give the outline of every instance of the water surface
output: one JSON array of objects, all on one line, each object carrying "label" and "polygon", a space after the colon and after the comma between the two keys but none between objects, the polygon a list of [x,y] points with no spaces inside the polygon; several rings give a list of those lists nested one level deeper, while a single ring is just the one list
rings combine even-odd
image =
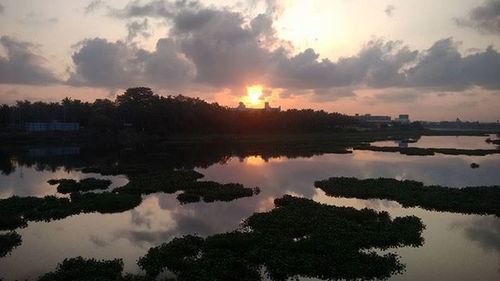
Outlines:
[{"label": "water surface", "polygon": [[[65,258],[79,256],[102,259],[123,258],[127,272],[139,272],[136,262],[149,248],[185,234],[211,235],[236,229],[242,220],[257,212],[273,209],[273,200],[285,194],[301,196],[329,204],[387,211],[393,216],[415,215],[421,218],[427,227],[423,234],[425,245],[418,248],[408,247],[392,250],[401,256],[401,261],[407,265],[405,274],[392,276],[390,280],[500,280],[500,219],[493,216],[465,215],[452,213],[427,211],[419,208],[403,208],[396,202],[384,200],[362,200],[329,197],[312,185],[314,181],[334,176],[352,176],[360,178],[383,177],[418,180],[428,184],[436,184],[458,188],[473,185],[500,185],[500,155],[474,156],[435,155],[431,156],[407,156],[402,154],[367,151],[355,151],[351,154],[326,154],[309,157],[289,158],[285,156],[265,159],[257,154],[242,158],[231,156],[206,167],[195,169],[205,175],[205,179],[223,182],[238,182],[250,187],[258,186],[262,189],[259,195],[235,200],[230,202],[198,203],[181,205],[176,199],[176,195],[159,193],[145,196],[141,205],[132,210],[117,214],[82,214],[51,222],[30,222],[26,228],[17,230],[24,242],[8,256],[0,259],[0,276],[6,280],[31,279],[51,270]],[[12,173],[0,176],[0,196],[4,198],[12,195],[29,196],[41,196],[54,193],[55,187],[46,185],[46,180],[53,178],[80,178],[94,175],[83,175],[77,171],[67,171],[63,167],[48,171],[40,171],[33,167],[16,166]],[[111,177],[114,186],[125,184],[126,178]],[[455,137],[448,137],[447,143],[457,145]],[[472,161],[481,165],[479,169],[470,169]]]}]

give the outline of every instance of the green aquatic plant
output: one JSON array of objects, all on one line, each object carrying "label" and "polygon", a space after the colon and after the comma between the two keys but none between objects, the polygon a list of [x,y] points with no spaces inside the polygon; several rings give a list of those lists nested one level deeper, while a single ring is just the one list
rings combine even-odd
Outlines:
[{"label": "green aquatic plant", "polygon": [[244,221],[240,229],[235,231],[211,236],[204,238],[188,235],[150,249],[147,254],[138,261],[139,266],[146,272],[149,277],[153,278],[166,268],[176,274],[178,280],[235,280],[263,280],[262,268],[271,280],[284,280],[300,276],[324,279],[363,279],[386,278],[403,270],[404,266],[394,253],[379,255],[372,248],[385,249],[404,246],[420,246],[423,242],[421,235],[424,226],[419,218],[413,216],[391,219],[387,212],[378,212],[368,209],[358,210],[351,208],[324,205],[310,200],[286,195],[275,201],[276,208],[266,213],[256,213]]},{"label": "green aquatic plant", "polygon": [[324,180],[315,182],[315,186],[323,190],[328,196],[337,196],[350,198],[371,199],[385,199],[397,201],[405,207],[419,207],[430,210],[454,212],[470,214],[492,214],[500,217],[500,186],[482,186],[459,188],[453,188],[440,186],[436,185],[432,186],[426,186],[420,182],[408,180],[399,180],[386,178],[368,179],[359,179],[347,177],[334,177]]},{"label": "green aquatic plant", "polygon": [[4,257],[10,253],[13,249],[21,245],[22,241],[21,237],[18,233],[14,232],[9,232],[4,234],[0,234],[0,257]]},{"label": "green aquatic plant", "polygon": [[52,179],[47,182],[52,185],[58,185],[56,190],[60,193],[67,194],[73,192],[97,190],[98,189],[106,189],[112,184],[111,180],[106,179],[87,178],[77,181],[73,179]]}]

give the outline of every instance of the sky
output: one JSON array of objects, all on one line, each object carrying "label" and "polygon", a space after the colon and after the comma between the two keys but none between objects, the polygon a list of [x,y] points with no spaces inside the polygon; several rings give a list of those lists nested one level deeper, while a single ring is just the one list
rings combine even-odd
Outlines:
[{"label": "sky", "polygon": [[102,0],[77,1],[56,0],[0,0],[0,103],[14,104],[16,100],[45,101],[59,101],[65,97],[89,101],[99,98],[113,99],[129,87],[148,86],[161,95],[183,95],[197,97],[226,106],[236,107],[241,100],[251,107],[262,107],[264,102],[284,108],[313,108],[332,112],[386,115],[410,114],[411,120],[442,120],[497,121],[500,117],[500,0],[291,0],[205,1],[183,0]]}]

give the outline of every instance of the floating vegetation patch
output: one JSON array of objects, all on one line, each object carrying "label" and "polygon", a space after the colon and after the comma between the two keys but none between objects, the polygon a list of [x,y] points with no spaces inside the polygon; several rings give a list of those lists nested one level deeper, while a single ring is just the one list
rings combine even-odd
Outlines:
[{"label": "floating vegetation patch", "polygon": [[500,139],[493,139],[487,138],[485,141],[488,143],[499,145],[500,145]]},{"label": "floating vegetation patch", "polygon": [[165,171],[130,175],[128,183],[122,187],[116,188],[114,191],[122,193],[141,194],[146,194],[158,192],[173,193],[183,191],[176,197],[180,202],[185,204],[202,200],[206,202],[221,201],[230,201],[239,198],[252,196],[260,191],[258,188],[247,188],[240,184],[234,183],[223,184],[211,181],[197,181],[204,175],[192,170],[173,170]]},{"label": "floating vegetation patch", "polygon": [[21,237],[18,233],[14,232],[8,232],[10,233],[0,234],[0,257],[4,257],[10,253],[13,249],[21,245],[22,241]]},{"label": "floating vegetation patch", "polygon": [[204,238],[188,235],[150,249],[146,256],[139,259],[138,264],[147,274],[148,278],[154,278],[166,268],[176,274],[178,280],[234,280],[235,276],[240,280],[263,280],[262,269],[265,269],[265,275],[272,280],[286,280],[292,277],[313,277],[323,279],[362,279],[385,278],[404,270],[404,266],[399,260],[398,256],[392,253],[381,255],[376,253],[373,248],[385,249],[404,246],[420,246],[423,242],[421,235],[424,226],[419,218],[410,216],[392,219],[387,212],[377,212],[369,209],[357,210],[353,208],[330,206],[318,203],[311,200],[286,195],[275,201],[276,208],[266,213],[257,213],[246,219],[239,230]]},{"label": "floating vegetation patch", "polygon": [[366,150],[384,152],[398,152],[401,154],[412,156],[427,156],[434,155],[437,153],[441,154],[454,155],[484,156],[491,154],[500,154],[500,149],[465,149],[443,148],[427,148],[409,147],[405,148],[399,147],[389,147],[367,146],[357,146],[353,148],[356,150]]},{"label": "floating vegetation patch", "polygon": [[28,221],[48,221],[65,218],[65,217],[82,213],[100,212],[101,213],[110,213],[121,212],[132,209],[140,204],[142,200],[140,195],[132,194],[124,194],[107,192],[101,193],[80,193],[76,192],[71,194],[70,198],[59,198],[52,196],[47,196],[43,198],[33,197],[20,197],[14,196],[6,199],[0,200],[0,212],[3,216],[0,220],[0,230],[8,230],[26,226]]},{"label": "floating vegetation patch", "polygon": [[42,276],[37,280],[41,281],[51,281],[82,280],[121,280],[123,268],[123,261],[119,259],[98,261],[94,259],[85,259],[81,257],[76,257],[78,258],[65,259],[62,263],[58,265],[57,269],[53,272],[48,273]]},{"label": "floating vegetation patch", "polygon": [[90,178],[86,178],[78,181],[71,179],[52,179],[47,182],[52,185],[58,185],[56,190],[60,193],[66,194],[74,192],[83,191],[81,192],[87,191],[103,189],[107,189],[111,184],[111,180],[103,179]]},{"label": "floating vegetation patch", "polygon": [[90,192],[78,192],[97,188],[101,189],[108,188],[110,181],[91,178],[85,179],[78,182],[71,179],[53,179],[48,182],[53,185],[58,184],[58,191],[62,193],[70,193],[70,198],[60,198],[53,196],[47,196],[43,198],[33,197],[19,197],[15,196],[0,200],[0,230],[13,230],[20,227],[25,227],[28,221],[48,221],[82,213],[98,212],[103,213],[113,213],[126,211],[134,208],[142,202],[141,195],[158,192],[173,193],[183,191],[177,197],[181,203],[197,202],[201,200],[206,202],[221,201],[229,201],[239,198],[253,196],[261,191],[257,188],[248,188],[236,183],[221,184],[213,181],[196,181],[204,175],[192,170],[169,170],[167,171],[143,173],[128,175],[130,181],[125,185],[115,189],[111,192],[94,193]]},{"label": "floating vegetation patch", "polygon": [[420,207],[429,210],[455,212],[469,214],[492,214],[500,217],[500,186],[483,186],[459,188],[454,188],[439,186],[425,186],[420,182],[408,180],[401,181],[394,179],[382,178],[362,180],[348,177],[334,177],[324,180],[315,182],[315,186],[322,189],[328,196],[337,196],[350,198],[371,199],[385,199],[397,201],[405,207]]}]

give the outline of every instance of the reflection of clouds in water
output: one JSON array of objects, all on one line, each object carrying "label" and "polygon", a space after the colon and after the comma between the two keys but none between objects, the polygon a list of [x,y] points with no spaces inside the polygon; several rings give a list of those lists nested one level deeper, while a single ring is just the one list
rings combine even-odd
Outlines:
[{"label": "reflection of clouds in water", "polygon": [[148,196],[144,198],[143,204],[131,211],[130,220],[131,224],[114,231],[112,240],[117,240],[122,238],[126,239],[131,243],[143,248],[146,246],[155,246],[169,241],[175,237],[191,234],[196,234],[202,236],[206,236],[233,230],[237,228],[243,219],[254,213],[259,206],[258,200],[246,200],[250,198],[242,198],[230,202],[196,203],[181,205],[175,197],[175,194],[166,194],[157,193]]},{"label": "reflection of clouds in water", "polygon": [[131,213],[131,223],[136,226],[146,226],[149,230],[151,227],[151,215],[154,213],[150,210],[146,212],[143,215],[136,210],[132,210]]},{"label": "reflection of clouds in water", "polygon": [[92,233],[89,237],[90,241],[95,245],[98,247],[105,247],[109,245],[109,242],[102,238],[97,235],[93,234]]},{"label": "reflection of clouds in water", "polygon": [[483,216],[479,217],[473,217],[473,219],[452,225],[453,228],[459,228],[463,229],[466,238],[470,240],[478,243],[481,247],[487,251],[495,251],[500,255],[500,218],[492,216]]},{"label": "reflection of clouds in water", "polygon": [[[238,182],[250,186],[259,186],[265,195],[275,195],[280,196],[288,192],[294,192],[310,198],[314,195],[313,181],[329,178],[333,176],[351,176],[361,178],[386,177],[392,178],[417,180],[429,185],[435,184],[456,187],[476,185],[494,185],[500,183],[500,175],[497,171],[500,164],[500,155],[490,155],[481,157],[440,155],[430,156],[407,156],[396,153],[391,153],[364,151],[356,151],[352,154],[327,154],[310,158],[298,158],[285,161],[270,161],[258,166],[248,165],[243,161],[229,161],[226,165],[216,164],[206,169],[198,169],[198,171],[206,175],[206,179],[224,182]],[[481,169],[470,169],[470,162],[475,162],[481,165]]]},{"label": "reflection of clouds in water", "polygon": [[80,179],[92,177],[102,179],[108,179],[112,181],[112,183],[109,188],[110,190],[117,187],[125,185],[129,180],[123,175],[115,176],[102,176],[99,174],[84,174],[78,171],[69,171],[62,168],[58,168],[53,171],[49,171],[41,169],[37,169],[36,166],[29,167],[23,166],[17,166],[15,172],[8,175],[0,175],[0,198],[7,198],[15,195],[24,197],[29,196],[42,197],[48,195],[64,196],[57,193],[57,187],[48,184],[47,181],[51,179],[58,179],[62,178],[79,180]]},{"label": "reflection of clouds in water", "polygon": [[167,241],[171,240],[174,233],[170,230],[160,231],[151,231],[129,230],[122,230],[115,232],[115,238],[124,238],[128,240],[133,244],[137,245],[141,247],[155,245],[157,245],[164,241]]}]

